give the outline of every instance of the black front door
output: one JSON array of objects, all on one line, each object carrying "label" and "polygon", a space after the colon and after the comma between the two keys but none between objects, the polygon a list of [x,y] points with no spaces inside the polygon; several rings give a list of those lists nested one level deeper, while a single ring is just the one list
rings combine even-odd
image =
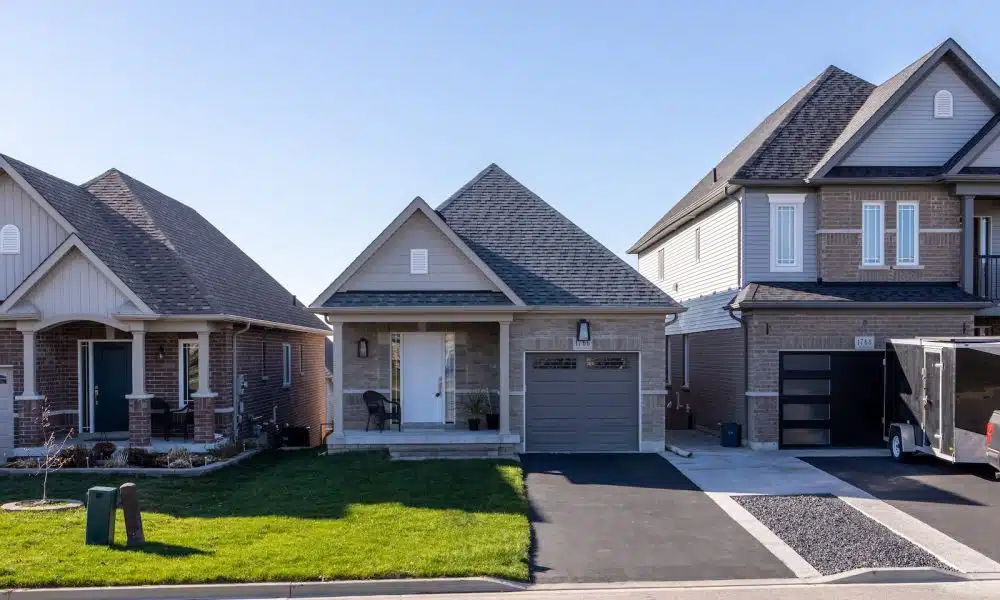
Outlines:
[{"label": "black front door", "polygon": [[131,392],[132,381],[131,372],[131,348],[129,343],[115,342],[95,342],[93,345],[94,367],[94,432],[123,432],[129,430],[128,402],[125,396]]}]

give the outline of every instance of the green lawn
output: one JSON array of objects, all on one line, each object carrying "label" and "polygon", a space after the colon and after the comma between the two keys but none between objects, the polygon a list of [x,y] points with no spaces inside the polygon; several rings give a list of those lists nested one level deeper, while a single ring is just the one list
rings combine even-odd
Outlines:
[{"label": "green lawn", "polygon": [[[85,510],[48,514],[0,512],[0,587],[80,586],[212,582],[238,582],[460,576],[493,576],[519,580],[528,579],[529,524],[521,470],[515,462],[477,460],[459,461],[390,462],[378,452],[321,457],[310,451],[261,455],[217,473],[195,478],[154,478],[55,474],[50,482],[50,497],[84,499],[87,487],[136,481],[139,491],[147,544],[138,550],[126,549],[121,510],[117,517],[116,548],[84,546]],[[38,497],[41,483],[35,477],[0,477],[0,502]]]}]

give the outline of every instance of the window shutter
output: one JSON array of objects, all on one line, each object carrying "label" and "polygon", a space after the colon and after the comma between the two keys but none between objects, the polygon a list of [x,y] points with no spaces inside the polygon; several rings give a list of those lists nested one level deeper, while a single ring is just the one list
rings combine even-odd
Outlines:
[{"label": "window shutter", "polygon": [[429,272],[428,257],[428,249],[411,249],[410,254],[410,270],[411,274],[426,274]]},{"label": "window shutter", "polygon": [[0,228],[0,254],[20,254],[20,233],[18,227],[12,224],[8,224]]},{"label": "window shutter", "polygon": [[934,96],[934,118],[953,118],[953,97],[950,91],[946,90],[939,90]]}]

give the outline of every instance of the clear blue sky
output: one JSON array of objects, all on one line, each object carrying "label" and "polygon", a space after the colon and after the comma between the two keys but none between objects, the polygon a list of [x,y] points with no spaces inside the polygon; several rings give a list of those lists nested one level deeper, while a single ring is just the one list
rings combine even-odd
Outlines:
[{"label": "clear blue sky", "polygon": [[310,303],[416,194],[435,206],[489,163],[496,162],[617,253],[623,252],[763,117],[831,63],[878,84],[951,35],[994,76],[1000,77],[999,5],[992,2],[737,2],[430,1],[294,2],[155,1],[89,2],[3,0],[0,69],[6,82],[0,94],[0,150],[77,183],[115,166],[197,209],[303,300]]}]

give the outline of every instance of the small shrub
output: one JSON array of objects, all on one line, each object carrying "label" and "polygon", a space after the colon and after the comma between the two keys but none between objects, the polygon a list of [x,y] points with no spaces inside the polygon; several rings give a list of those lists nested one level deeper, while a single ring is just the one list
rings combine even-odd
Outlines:
[{"label": "small shrub", "polygon": [[56,456],[63,468],[83,468],[89,466],[89,462],[90,452],[84,447],[79,445],[75,445],[64,449]]},{"label": "small shrub", "polygon": [[172,448],[167,455],[167,464],[168,468],[183,468],[192,466],[192,458],[190,452],[184,448]]},{"label": "small shrub", "polygon": [[168,458],[166,454],[156,454],[153,458],[153,466],[159,468],[167,468],[168,464]]},{"label": "small shrub", "polygon": [[92,460],[108,460],[116,450],[115,444],[109,441],[101,441],[94,445],[91,450],[91,456]]},{"label": "small shrub", "polygon": [[244,451],[245,446],[244,442],[236,441],[232,441],[216,446],[209,450],[210,455],[217,460],[226,460],[234,457],[240,454]]},{"label": "small shrub", "polygon": [[127,463],[132,466],[147,468],[156,466],[155,461],[157,454],[142,448],[130,448],[128,454]]},{"label": "small shrub", "polygon": [[8,468],[27,469],[34,469],[38,467],[38,460],[33,458],[18,458],[9,462],[4,466]]},{"label": "small shrub", "polygon": [[123,447],[114,451],[110,458],[106,459],[105,466],[108,467],[119,468],[127,466],[128,463],[129,447]]}]

